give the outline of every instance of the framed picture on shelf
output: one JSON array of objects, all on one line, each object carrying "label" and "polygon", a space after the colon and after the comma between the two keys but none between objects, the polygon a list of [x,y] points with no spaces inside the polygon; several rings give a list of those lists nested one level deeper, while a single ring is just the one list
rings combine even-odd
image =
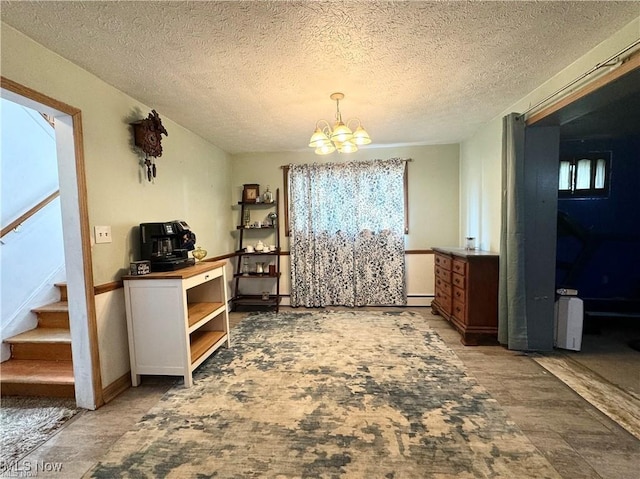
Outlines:
[{"label": "framed picture on shelf", "polygon": [[244,184],[242,200],[245,203],[256,203],[256,202],[260,195],[259,192],[259,184]]}]

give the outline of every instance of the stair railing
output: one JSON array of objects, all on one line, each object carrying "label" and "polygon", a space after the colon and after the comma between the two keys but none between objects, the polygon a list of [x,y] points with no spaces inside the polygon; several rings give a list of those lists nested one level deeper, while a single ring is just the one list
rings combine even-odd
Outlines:
[{"label": "stair railing", "polygon": [[60,191],[56,189],[56,191],[40,202],[16,219],[0,230],[0,239],[13,230],[17,229],[20,225],[30,218],[56,198],[60,196]]}]

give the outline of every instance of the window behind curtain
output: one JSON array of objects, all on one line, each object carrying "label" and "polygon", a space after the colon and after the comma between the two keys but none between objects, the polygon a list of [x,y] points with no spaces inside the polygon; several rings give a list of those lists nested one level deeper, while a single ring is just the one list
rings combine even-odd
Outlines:
[{"label": "window behind curtain", "polygon": [[[289,171],[290,165],[282,166],[283,172],[283,177],[284,193],[283,197],[284,203],[284,219],[285,235],[290,237],[289,210],[289,199],[290,195],[289,188]],[[409,234],[409,217],[408,213],[409,209],[408,200],[408,171],[407,166],[408,162],[413,160],[407,159],[409,160],[400,160],[405,162],[404,171],[404,180],[403,178],[404,186],[403,190],[404,212],[404,233]]]}]

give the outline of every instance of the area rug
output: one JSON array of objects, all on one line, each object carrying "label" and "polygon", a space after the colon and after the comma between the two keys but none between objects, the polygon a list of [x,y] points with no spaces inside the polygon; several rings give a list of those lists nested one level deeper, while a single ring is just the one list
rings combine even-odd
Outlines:
[{"label": "area rug", "polygon": [[55,433],[61,426],[78,412],[73,399],[44,398],[32,397],[2,397],[0,404],[0,474],[12,467],[22,457],[43,443]]},{"label": "area rug", "polygon": [[640,439],[640,398],[631,391],[627,391],[613,384],[595,372],[560,352],[537,354],[531,358],[563,382],[584,399],[638,439]]},{"label": "area rug", "polygon": [[508,421],[496,401],[467,374],[462,363],[418,313],[406,313],[349,311],[264,313],[247,316],[232,333],[232,348],[220,350],[198,369],[193,388],[174,387],[141,420],[134,429],[124,435],[85,477],[100,478],[340,478],[559,478],[555,470],[514,424]]}]

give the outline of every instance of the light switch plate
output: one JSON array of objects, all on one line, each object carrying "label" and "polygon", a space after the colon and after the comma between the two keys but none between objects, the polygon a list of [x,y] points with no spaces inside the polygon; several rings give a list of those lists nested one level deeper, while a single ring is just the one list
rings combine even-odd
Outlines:
[{"label": "light switch plate", "polygon": [[96,244],[103,243],[112,243],[111,226],[94,226],[94,230],[95,242]]}]

